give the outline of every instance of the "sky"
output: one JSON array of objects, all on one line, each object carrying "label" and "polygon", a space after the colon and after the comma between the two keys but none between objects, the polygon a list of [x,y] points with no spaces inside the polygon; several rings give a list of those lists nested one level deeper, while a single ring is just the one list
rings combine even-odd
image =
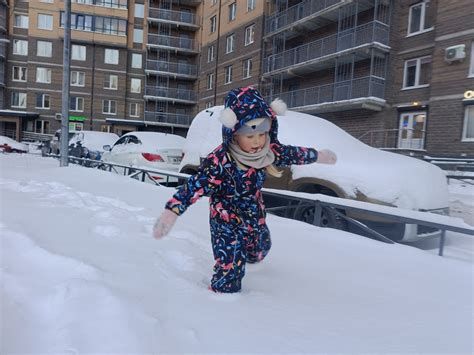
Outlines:
[{"label": "sky", "polygon": [[[0,353],[63,354],[255,353],[366,353],[469,354],[473,352],[473,241],[471,236],[448,232],[445,257],[437,256],[437,239],[415,245],[387,244],[341,231],[320,228],[299,222],[269,215],[267,221],[272,234],[273,245],[268,257],[260,264],[248,266],[241,294],[214,294],[207,289],[213,266],[208,219],[208,201],[202,199],[181,216],[169,236],[159,241],[151,237],[152,225],[173,192],[172,188],[158,187],[108,172],[72,165],[60,168],[57,160],[32,154],[0,154],[0,236],[1,324]],[[454,182],[450,189],[450,200],[457,216],[472,224],[474,187],[466,183]]]}]

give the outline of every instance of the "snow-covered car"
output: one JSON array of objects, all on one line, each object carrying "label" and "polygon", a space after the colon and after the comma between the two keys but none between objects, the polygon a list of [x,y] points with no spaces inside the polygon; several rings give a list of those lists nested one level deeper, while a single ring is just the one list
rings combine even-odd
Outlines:
[{"label": "snow-covered car", "polygon": [[[336,165],[316,164],[297,166],[285,169],[281,178],[268,177],[264,187],[294,191],[325,194],[332,196],[415,210],[428,211],[441,214],[449,214],[449,198],[446,177],[441,169],[429,163],[413,158],[373,148],[363,143],[332,123],[319,117],[287,110],[285,116],[278,116],[280,142],[286,144],[313,147],[317,149],[330,149],[337,153],[338,160]],[[183,159],[180,166],[180,172],[191,174],[196,172],[197,168],[204,157],[222,142],[221,124],[217,118],[224,106],[216,106],[198,113],[193,120],[187,135]],[[411,224],[394,223],[365,214],[347,212],[348,216],[353,217],[395,241],[411,242],[428,237],[438,236],[441,232],[433,228]],[[323,214],[321,218],[324,225],[335,227],[363,234],[362,230],[334,216]],[[293,218],[312,223],[314,216],[314,207],[301,207],[294,209]]]},{"label": "snow-covered car", "polygon": [[[162,169],[177,172],[182,158],[183,148],[186,139],[178,135],[156,132],[145,132],[137,131],[127,133],[114,143],[112,147],[104,147],[107,151],[103,154],[102,161],[109,163],[147,169]],[[166,181],[166,176],[155,174],[151,177],[157,182]],[[177,178],[168,178],[167,182],[177,182]]]},{"label": "snow-covered car", "polygon": [[78,131],[72,135],[69,141],[69,155],[80,158],[85,158],[93,160],[101,160],[102,155],[104,152],[104,146],[111,146],[119,139],[118,135],[114,133],[95,131]]},{"label": "snow-covered car", "polygon": [[0,150],[1,152],[12,153],[27,153],[28,151],[28,146],[22,143],[20,143],[16,141],[15,140],[5,136],[0,136]]}]

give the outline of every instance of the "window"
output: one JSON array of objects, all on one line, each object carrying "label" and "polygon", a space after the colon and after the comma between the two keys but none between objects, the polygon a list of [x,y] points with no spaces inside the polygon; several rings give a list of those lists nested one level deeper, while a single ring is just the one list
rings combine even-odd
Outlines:
[{"label": "window", "polygon": [[17,81],[26,82],[27,80],[27,67],[13,66],[13,70],[12,79],[13,81]]},{"label": "window", "polygon": [[73,71],[71,71],[71,75],[70,84],[71,86],[75,86],[84,87],[85,85],[85,72]]},{"label": "window", "polygon": [[143,43],[143,29],[134,28],[133,37],[134,44],[135,43]]},{"label": "window", "polygon": [[38,21],[37,25],[38,29],[48,30],[52,30],[53,28],[53,17],[52,15],[42,14],[38,14],[37,21],[38,19]]},{"label": "window", "polygon": [[114,35],[119,35],[126,36],[127,21],[125,20],[113,18],[104,17],[100,17],[96,16],[95,21],[94,31],[97,32]]},{"label": "window", "polygon": [[247,12],[254,10],[256,6],[256,0],[247,0]]},{"label": "window", "polygon": [[207,75],[207,90],[211,90],[213,88],[214,74],[215,73],[212,73]]},{"label": "window", "polygon": [[81,45],[74,45],[74,43],[71,47],[71,59],[76,60],[85,61],[86,59],[86,47]]},{"label": "window", "polygon": [[210,0],[211,4],[211,6],[215,5],[217,2],[217,0]]},{"label": "window", "polygon": [[51,83],[51,69],[49,68],[38,67],[36,70],[36,82],[39,83]]},{"label": "window", "polygon": [[469,77],[474,77],[474,40],[471,44],[471,57],[470,66]]},{"label": "window", "polygon": [[421,33],[426,31],[432,29],[432,27],[430,23],[430,19],[427,15],[429,6],[429,2],[427,1],[425,2],[421,2],[417,4],[411,6],[409,10],[408,29],[408,34],[411,35]]},{"label": "window", "polygon": [[50,107],[50,96],[46,94],[36,94],[36,108],[45,109],[49,109]]},{"label": "window", "polygon": [[71,96],[70,99],[70,106],[69,110],[72,111],[79,112],[83,112],[84,110],[84,99],[83,97],[79,97]]},{"label": "window", "polygon": [[23,15],[15,14],[14,17],[14,27],[27,29],[29,26],[29,19],[27,15]]},{"label": "window", "polygon": [[137,18],[144,18],[144,4],[135,4],[135,12],[134,16]]},{"label": "window", "polygon": [[225,67],[225,77],[224,84],[228,84],[232,82],[232,65]]},{"label": "window", "polygon": [[38,40],[37,43],[37,56],[44,57],[52,57],[52,42]]},{"label": "window", "polygon": [[84,129],[84,126],[82,122],[69,122],[69,130],[70,132],[81,131]]},{"label": "window", "polygon": [[229,22],[232,21],[236,19],[236,2],[235,2],[231,4],[230,4],[228,8],[229,8]]},{"label": "window", "polygon": [[112,64],[117,65],[119,62],[119,50],[115,49],[107,49],[106,47],[105,51],[104,62],[106,64]]},{"label": "window", "polygon": [[12,92],[11,101],[11,107],[26,108],[27,96],[27,94],[26,93],[18,92]]},{"label": "window", "polygon": [[474,105],[467,105],[465,108],[464,126],[463,130],[463,134],[462,141],[474,141]]},{"label": "window", "polygon": [[140,105],[137,103],[131,103],[130,106],[130,116],[133,117],[139,117],[140,113]]},{"label": "window", "polygon": [[243,79],[251,77],[252,67],[252,59],[248,59],[243,61]]},{"label": "window", "polygon": [[131,92],[136,93],[140,93],[141,91],[141,79],[133,78],[131,80]]},{"label": "window", "polygon": [[249,26],[245,29],[245,44],[246,46],[253,43],[254,42],[255,26],[254,24]]},{"label": "window", "polygon": [[423,57],[405,61],[404,72],[404,77],[403,88],[414,88],[425,87],[429,85],[428,80],[429,73],[431,62],[431,56]]},{"label": "window", "polygon": [[28,41],[24,40],[20,40],[14,39],[13,42],[13,54],[18,55],[28,55]]},{"label": "window", "polygon": [[103,100],[102,111],[102,113],[107,114],[111,114],[115,115],[116,113],[116,101],[114,100]]},{"label": "window", "polygon": [[49,129],[50,125],[49,121],[43,120],[36,120],[35,123],[35,129],[36,133],[40,133],[47,134],[49,133]]},{"label": "window", "polygon": [[215,45],[211,45],[208,49],[208,62],[210,62],[214,61],[215,53]]},{"label": "window", "polygon": [[104,84],[104,88],[106,89],[117,90],[118,88],[118,77],[117,75],[107,74],[105,76]]},{"label": "window", "polygon": [[210,32],[213,33],[216,31],[217,19],[215,15],[210,18]]},{"label": "window", "polygon": [[71,17],[71,29],[79,30],[84,31],[92,31],[92,29],[93,17],[89,15],[77,14],[72,14]]},{"label": "window", "polygon": [[235,34],[230,34],[226,39],[226,54],[233,52],[235,48]]},{"label": "window", "polygon": [[132,53],[132,68],[142,69],[142,54]]}]

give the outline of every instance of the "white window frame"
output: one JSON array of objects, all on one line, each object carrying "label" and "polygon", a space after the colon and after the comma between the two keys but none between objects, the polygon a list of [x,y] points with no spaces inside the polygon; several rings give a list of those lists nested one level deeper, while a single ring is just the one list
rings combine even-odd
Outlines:
[{"label": "white window frame", "polygon": [[36,82],[39,83],[43,83],[50,84],[51,82],[51,76],[52,72],[51,68],[41,67],[37,67],[36,70]]},{"label": "white window frame", "polygon": [[[20,14],[14,14],[14,28],[19,28],[28,29],[29,27],[29,19],[28,15]],[[17,19],[21,20],[18,22],[20,22],[17,26]]]},{"label": "white window frame", "polygon": [[[130,103],[129,112],[130,117],[139,117],[140,115],[140,104],[138,103]],[[134,114],[132,108],[135,107],[135,111]]]},{"label": "white window frame", "polygon": [[105,64],[118,65],[119,63],[119,50],[117,49],[105,48],[104,51],[104,62]]},{"label": "white window frame", "polygon": [[255,9],[256,7],[256,0],[247,0],[247,12],[249,12]]},{"label": "white window frame", "polygon": [[233,66],[231,65],[224,67],[224,85],[227,85],[232,83],[233,70]]},{"label": "white window frame", "polygon": [[72,106],[71,104],[70,111],[73,112],[84,112],[84,98],[82,97],[78,97],[72,96],[71,99],[75,99],[75,109],[72,108]]},{"label": "white window frame", "polygon": [[471,123],[473,126],[474,124],[474,105],[466,105],[465,108],[464,116],[463,131],[462,138],[462,142],[474,142],[474,137],[467,137],[468,120],[469,112],[470,110],[472,116],[470,117]]},{"label": "white window frame", "polygon": [[37,28],[43,30],[47,30],[52,31],[53,29],[53,17],[52,15],[39,13],[37,16]]},{"label": "white window frame", "polygon": [[[426,11],[426,1],[422,1],[413,5],[409,7],[408,21],[407,36],[412,36],[416,35],[433,30],[433,26],[425,29]],[[421,10],[419,29],[413,32],[410,32],[411,28],[412,16],[412,10],[420,5],[421,6]]]},{"label": "white window frame", "polygon": [[[118,75],[112,74],[105,74],[104,83],[104,89],[113,90],[118,90]],[[107,81],[106,80],[108,77],[108,86],[106,86]],[[111,80],[113,78],[116,80]],[[115,83],[115,85],[111,85],[114,83]]]},{"label": "white window frame", "polygon": [[143,29],[135,28],[133,30],[133,42],[136,43],[143,43],[143,33],[144,33]]},{"label": "white window frame", "polygon": [[[12,92],[11,95],[11,107],[18,108],[26,108],[27,104],[27,93],[21,92]],[[13,105],[13,95],[16,95],[14,94],[18,94],[18,105]],[[20,104],[23,102],[23,105]]]},{"label": "white window frame", "polygon": [[77,71],[71,71],[70,86],[83,87],[85,87],[85,72]]},{"label": "white window frame", "polygon": [[216,32],[217,24],[217,19],[216,15],[215,15],[210,18],[210,33],[212,33]]},{"label": "white window frame", "polygon": [[71,58],[72,60],[85,61],[87,56],[87,51],[86,47],[87,46],[71,44]]},{"label": "white window frame", "polygon": [[[27,67],[17,66],[13,66],[12,69],[12,81],[21,82],[27,82]],[[15,76],[15,72],[19,74],[17,79]]]},{"label": "white window frame", "polygon": [[[131,66],[132,68],[141,69],[143,65],[143,59],[142,54],[136,53],[132,53],[132,64]],[[139,65],[136,64],[138,63]]]},{"label": "white window frame", "polygon": [[[406,60],[405,60],[404,64],[403,79],[403,90],[410,89],[415,89],[428,87],[430,85],[429,83],[425,84],[419,84],[421,68],[422,61],[428,59],[429,59],[429,63],[433,62],[431,56],[423,56],[425,57],[414,58]],[[415,61],[416,61],[415,68],[416,66],[415,78],[415,82],[413,86],[407,86],[407,73],[408,63]]]},{"label": "white window frame", "polygon": [[[116,115],[117,113],[117,102],[116,100],[104,99],[106,100],[102,100],[102,112],[103,114]],[[108,110],[106,112],[106,105]],[[113,106],[113,110],[112,109]],[[113,105],[112,104],[113,102]]]},{"label": "white window frame", "polygon": [[[47,120],[35,120],[34,126],[36,127],[34,128],[36,133],[49,133],[50,122]],[[38,123],[40,123],[40,129],[38,129]]]},{"label": "white window frame", "polygon": [[144,18],[144,4],[135,4],[134,13],[134,17],[137,18]]},{"label": "white window frame", "polygon": [[15,55],[21,55],[25,56],[28,55],[28,41],[26,40],[14,39],[13,42],[13,49],[12,53]]},{"label": "white window frame", "polygon": [[229,5],[228,8],[229,12],[228,21],[231,22],[235,20],[236,20],[237,10],[237,1],[235,1]]},{"label": "white window frame", "polygon": [[208,48],[208,63],[213,62],[215,57],[215,46],[214,44],[209,47]]},{"label": "white window frame", "polygon": [[227,54],[231,53],[235,51],[235,34],[232,34],[226,37],[226,54]]},{"label": "white window frame", "polygon": [[246,27],[245,30],[245,36],[244,45],[247,46],[253,43],[254,43],[255,37],[255,24],[253,24],[251,25]]},{"label": "white window frame", "polygon": [[140,93],[141,91],[141,79],[137,78],[131,78],[130,85],[130,91],[133,93]]},{"label": "white window frame", "polygon": [[252,67],[253,63],[252,62],[252,58],[249,58],[243,61],[243,70],[242,75],[243,79],[246,79],[252,77]]},{"label": "white window frame", "polygon": [[468,77],[473,78],[474,78],[474,40],[471,44],[471,49],[470,66],[469,73]]},{"label": "white window frame", "polygon": [[206,86],[207,90],[211,90],[213,89],[214,81],[214,73],[211,73],[207,75],[207,84]]},{"label": "white window frame", "polygon": [[212,107],[213,106],[213,102],[212,101],[208,101],[207,103],[206,101],[205,108],[206,109],[208,109]]},{"label": "white window frame", "polygon": [[[51,98],[49,94],[44,94],[44,93],[42,94],[37,94],[35,105],[35,108],[38,109],[48,109],[48,111],[51,107]],[[42,99],[42,106],[37,106],[37,99],[38,95],[41,95]],[[45,104],[46,100],[48,102],[48,106],[45,106]],[[46,99],[47,96],[47,100]]]},{"label": "white window frame", "polygon": [[[38,57],[48,57],[48,58],[52,57],[52,42],[48,41],[46,41],[38,40],[37,43],[37,53],[36,53]],[[41,47],[41,51],[40,49]]]}]

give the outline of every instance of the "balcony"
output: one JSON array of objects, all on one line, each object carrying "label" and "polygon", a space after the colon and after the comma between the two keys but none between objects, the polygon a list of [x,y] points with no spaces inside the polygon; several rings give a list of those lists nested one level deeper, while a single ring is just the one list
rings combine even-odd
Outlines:
[{"label": "balcony", "polygon": [[146,86],[145,90],[145,94],[144,98],[148,100],[162,101],[166,101],[174,103],[178,103],[189,104],[193,105],[197,103],[197,97],[196,92],[192,90],[160,87]]},{"label": "balcony", "polygon": [[193,118],[193,115],[171,113],[159,112],[146,111],[145,114],[145,120],[144,118],[146,124],[152,124],[164,126],[176,126],[188,128],[190,125]]},{"label": "balcony", "polygon": [[174,25],[180,27],[185,27],[191,30],[198,30],[200,26],[200,20],[198,16],[190,12],[180,11],[174,11],[156,8],[150,7],[149,10],[148,21],[156,23],[166,23]]},{"label": "balcony", "polygon": [[359,78],[298,90],[273,95],[272,100],[278,97],[285,101],[288,107],[296,111],[310,113],[330,112],[357,109],[366,109],[376,111],[380,111],[385,105],[384,95],[385,87],[385,79],[373,76]]},{"label": "balcony", "polygon": [[189,64],[172,62],[161,61],[155,60],[147,60],[145,72],[148,74],[157,74],[167,76],[171,76],[175,78],[186,79],[194,80],[197,79],[197,66]]},{"label": "balcony", "polygon": [[322,27],[332,22],[337,21],[338,15],[337,9],[354,1],[352,0],[306,0],[291,7],[284,11],[269,16],[265,23],[265,37],[269,37],[286,30],[291,29],[300,30],[302,32]]},{"label": "balcony", "polygon": [[7,48],[8,42],[2,41],[2,39],[0,39],[0,58],[5,59],[6,57]]},{"label": "balcony", "polygon": [[177,52],[193,54],[199,54],[199,46],[195,40],[183,37],[174,37],[162,35],[153,34],[149,34],[147,46],[153,48],[157,48],[169,50],[173,50]]},{"label": "balcony", "polygon": [[358,54],[358,60],[371,57],[367,50],[367,46],[375,46],[382,50],[388,51],[389,35],[389,26],[377,21],[361,25],[349,30],[343,31],[337,33],[268,57],[264,61],[264,76],[270,76],[282,72],[291,70],[291,74],[297,74],[299,75],[333,66],[334,59],[344,53],[344,51]]}]

